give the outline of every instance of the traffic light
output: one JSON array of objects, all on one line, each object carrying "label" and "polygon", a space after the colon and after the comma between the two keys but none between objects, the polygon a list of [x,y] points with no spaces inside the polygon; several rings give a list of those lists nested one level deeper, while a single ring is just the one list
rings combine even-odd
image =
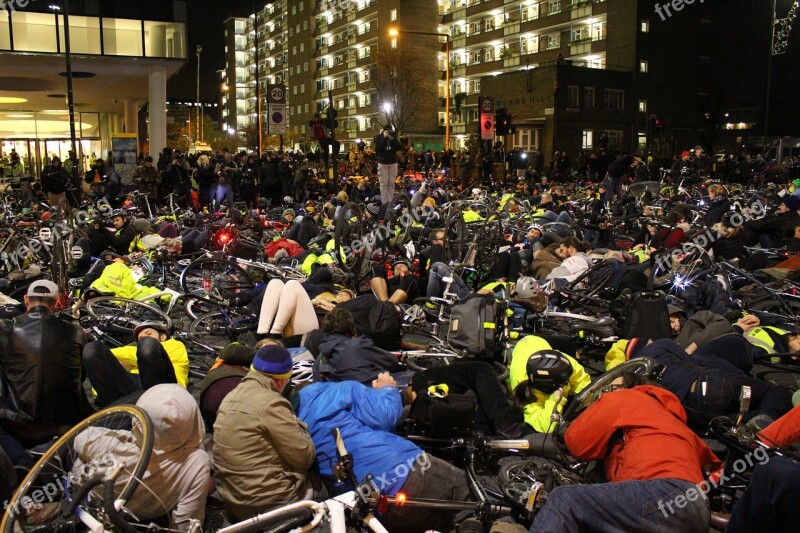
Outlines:
[{"label": "traffic light", "polygon": [[510,130],[510,122],[508,113],[506,108],[499,108],[496,113],[495,120],[496,135],[500,136],[504,136],[508,134]]},{"label": "traffic light", "polygon": [[650,115],[649,128],[651,134],[660,134],[664,132],[664,127],[661,119],[656,115]]}]

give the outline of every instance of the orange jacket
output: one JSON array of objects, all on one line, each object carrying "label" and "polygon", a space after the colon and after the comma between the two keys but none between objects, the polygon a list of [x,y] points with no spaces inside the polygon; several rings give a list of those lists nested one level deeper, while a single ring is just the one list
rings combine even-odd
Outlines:
[{"label": "orange jacket", "polygon": [[699,483],[704,480],[704,473],[709,470],[717,470],[722,463],[697,435],[686,424],[686,414],[678,398],[668,390],[655,386],[644,385],[605,394],[574,421],[566,432],[565,439],[570,452],[578,459],[586,461],[604,459],[606,476],[610,481],[617,482],[663,478],[679,479],[693,483]]},{"label": "orange jacket", "polygon": [[782,447],[786,447],[800,441],[800,405],[798,405],[780,418],[772,423],[764,430],[760,432],[760,436],[765,443],[769,445],[776,445]]}]

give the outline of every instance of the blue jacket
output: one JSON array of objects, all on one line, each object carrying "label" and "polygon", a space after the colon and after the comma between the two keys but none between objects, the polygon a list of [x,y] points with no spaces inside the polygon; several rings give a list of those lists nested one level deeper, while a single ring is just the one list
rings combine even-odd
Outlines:
[{"label": "blue jacket", "polygon": [[360,483],[367,474],[372,474],[378,487],[382,493],[393,496],[402,488],[411,470],[421,467],[416,461],[422,463],[423,451],[411,442],[391,432],[400,418],[403,409],[399,389],[387,387],[377,390],[352,381],[337,383],[315,383],[302,389],[299,394],[300,402],[298,417],[307,424],[317,452],[316,459],[320,473],[332,480],[332,469],[338,460],[332,430],[338,427],[348,451],[353,457],[355,476]]}]

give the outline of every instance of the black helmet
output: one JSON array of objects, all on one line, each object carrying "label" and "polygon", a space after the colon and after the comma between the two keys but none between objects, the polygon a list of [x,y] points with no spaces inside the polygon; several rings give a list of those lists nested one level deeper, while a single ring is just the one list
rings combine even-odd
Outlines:
[{"label": "black helmet", "polygon": [[573,372],[572,366],[568,358],[562,353],[551,349],[538,351],[529,356],[526,366],[526,371],[529,380],[532,387],[548,394],[567,384]]},{"label": "black helmet", "polygon": [[110,215],[112,219],[116,217],[122,217],[127,219],[128,214],[127,213],[127,212],[121,209],[114,209],[111,213],[111,215]]},{"label": "black helmet", "polygon": [[166,324],[162,322],[158,321],[145,321],[141,323],[134,329],[133,334],[134,339],[138,339],[139,333],[145,329],[153,329],[162,334],[169,336],[171,333],[171,328]]}]

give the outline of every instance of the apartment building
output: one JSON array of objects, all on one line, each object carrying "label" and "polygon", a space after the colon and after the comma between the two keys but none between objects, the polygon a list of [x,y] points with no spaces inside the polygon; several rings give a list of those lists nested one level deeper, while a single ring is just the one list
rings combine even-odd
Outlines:
[{"label": "apartment building", "polygon": [[[439,109],[444,107],[435,94],[444,94],[445,49],[434,34],[438,29],[437,5],[429,0],[277,0],[244,19],[234,18],[225,21],[226,43],[226,67],[220,74],[223,105],[223,124],[244,139],[245,129],[257,121],[256,77],[261,87],[263,131],[266,135],[266,87],[271,84],[285,84],[287,88],[288,130],[284,140],[288,145],[308,149],[313,145],[308,124],[317,112],[325,114],[328,108],[329,90],[338,116],[337,138],[347,145],[362,140],[369,143],[387,121],[384,105],[403,105],[399,102],[379,101],[377,89],[371,78],[376,56],[381,48],[405,47],[413,58],[414,82],[424,86],[433,97],[407,103],[414,106],[414,113],[404,124],[403,131],[418,140],[442,142],[444,118]],[[403,31],[427,32],[432,35],[403,34]],[[389,29],[401,30],[397,36],[389,36]]]}]

